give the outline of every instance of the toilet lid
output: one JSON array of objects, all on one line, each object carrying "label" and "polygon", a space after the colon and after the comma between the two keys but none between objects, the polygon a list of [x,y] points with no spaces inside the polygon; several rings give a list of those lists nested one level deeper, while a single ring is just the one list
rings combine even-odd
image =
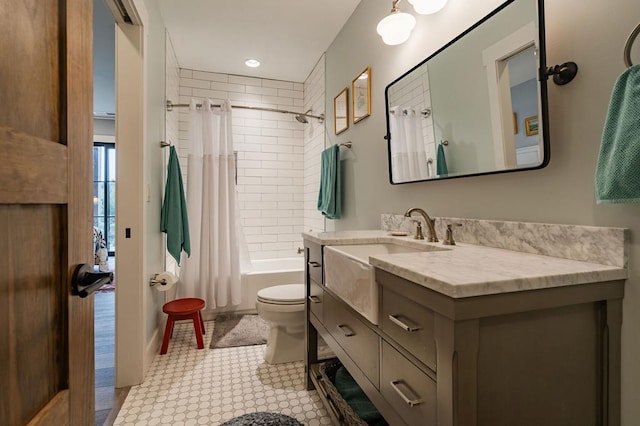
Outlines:
[{"label": "toilet lid", "polygon": [[304,288],[304,284],[289,284],[285,285],[274,286],[262,289],[257,292],[257,300],[267,303],[287,305],[290,304],[297,304],[304,303],[305,292]]}]

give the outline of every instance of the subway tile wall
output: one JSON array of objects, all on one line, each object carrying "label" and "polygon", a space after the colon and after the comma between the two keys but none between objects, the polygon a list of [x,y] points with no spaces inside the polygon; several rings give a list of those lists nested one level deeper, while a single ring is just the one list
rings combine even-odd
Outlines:
[{"label": "subway tile wall", "polygon": [[[292,114],[239,109],[234,109],[232,114],[234,148],[237,152],[238,193],[243,227],[252,259],[261,259],[297,256],[297,248],[302,246],[304,183],[304,134],[308,124],[298,123]],[[257,106],[298,111],[305,111],[304,85],[300,83],[224,74],[186,69],[180,69],[179,98],[173,102],[189,103],[191,98],[208,99],[218,103],[228,98],[233,105]],[[179,123],[179,157],[183,175],[187,186],[187,157],[189,148],[188,121],[188,109],[182,108],[177,111]]]}]

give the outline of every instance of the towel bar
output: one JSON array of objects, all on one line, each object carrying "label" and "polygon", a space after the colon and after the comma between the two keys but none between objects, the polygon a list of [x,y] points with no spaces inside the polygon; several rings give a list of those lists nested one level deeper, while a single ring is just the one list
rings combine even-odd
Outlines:
[{"label": "towel bar", "polygon": [[628,68],[634,65],[631,60],[631,49],[636,38],[640,33],[640,24],[638,24],[631,33],[627,39],[624,49],[624,53],[623,55],[625,64]]}]

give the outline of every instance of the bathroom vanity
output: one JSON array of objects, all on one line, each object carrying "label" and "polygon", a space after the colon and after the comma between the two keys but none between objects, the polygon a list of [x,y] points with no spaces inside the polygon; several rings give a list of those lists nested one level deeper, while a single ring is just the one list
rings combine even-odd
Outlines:
[{"label": "bathroom vanity", "polygon": [[[394,237],[384,231],[363,231],[303,234],[306,257],[307,324],[306,337],[307,388],[316,388],[337,422],[339,417],[327,395],[318,368],[322,359],[317,346],[320,336],[391,425],[485,426],[514,425],[620,425],[620,351],[621,305],[626,274],[625,230],[611,228],[615,235],[603,248],[586,251],[583,242],[593,237],[592,247],[596,247],[599,228],[541,225],[539,232],[513,238],[512,250],[466,243],[451,246],[417,241],[411,237]],[[525,242],[534,235],[548,237],[559,229],[567,233],[565,241],[576,246],[574,251],[555,242],[550,250]],[[465,223],[468,235],[460,240],[473,240],[472,231],[478,229],[477,223]],[[513,250],[524,241],[528,252]],[[607,251],[607,244],[620,246]],[[526,225],[513,228],[529,230]]]}]

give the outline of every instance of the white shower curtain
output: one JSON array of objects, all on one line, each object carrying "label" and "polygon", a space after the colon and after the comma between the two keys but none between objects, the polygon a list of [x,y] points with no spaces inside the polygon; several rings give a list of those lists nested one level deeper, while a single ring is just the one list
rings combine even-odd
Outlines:
[{"label": "white shower curtain", "polygon": [[429,177],[429,173],[422,127],[421,115],[417,115],[413,109],[409,108],[393,107],[389,116],[390,130],[392,137],[392,165],[394,173],[394,182],[400,182],[425,179]]},{"label": "white shower curtain", "polygon": [[178,297],[198,297],[204,299],[210,309],[223,306],[240,304],[241,300],[241,289],[240,284],[241,270],[250,262],[246,242],[242,231],[235,182],[235,163],[232,139],[231,104],[226,100],[218,110],[210,107],[211,101],[205,99],[199,109],[196,105],[196,100],[192,100],[190,105],[189,126],[190,150],[188,158],[187,187],[187,202],[190,230],[192,255],[188,258],[183,254],[183,265],[180,270],[181,284],[178,288]]}]

